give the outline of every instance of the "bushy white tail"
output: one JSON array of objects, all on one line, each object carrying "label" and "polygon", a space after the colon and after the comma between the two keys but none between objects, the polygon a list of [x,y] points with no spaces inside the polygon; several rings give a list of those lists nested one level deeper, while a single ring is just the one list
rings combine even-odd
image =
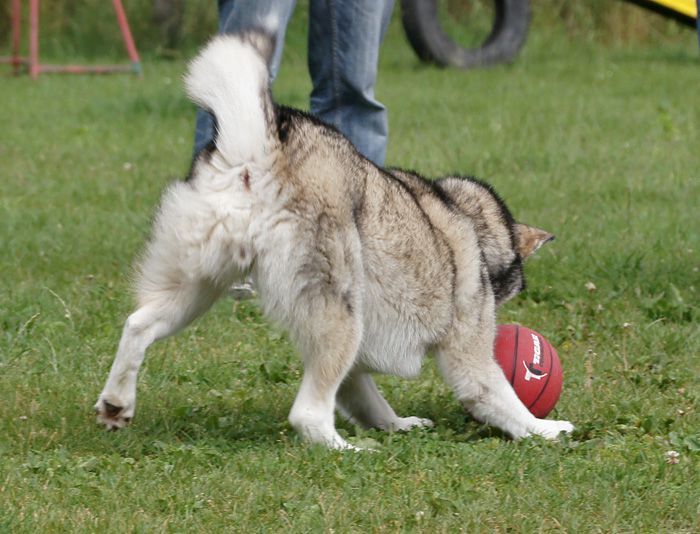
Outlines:
[{"label": "bushy white tail", "polygon": [[272,103],[270,99],[268,70],[267,63],[274,47],[272,39],[263,32],[249,32],[244,34],[220,36],[213,39],[190,63],[185,79],[187,93],[194,102],[214,114],[217,122],[216,146],[228,163],[234,165],[250,162],[260,162],[272,149],[274,120]]}]

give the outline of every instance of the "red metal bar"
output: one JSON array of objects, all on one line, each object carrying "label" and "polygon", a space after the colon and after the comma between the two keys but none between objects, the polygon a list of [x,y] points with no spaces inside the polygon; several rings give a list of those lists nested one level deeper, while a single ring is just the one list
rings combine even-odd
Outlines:
[{"label": "red metal bar", "polygon": [[12,0],[12,56],[13,74],[18,74],[20,65],[22,64],[22,60],[20,57],[21,24],[21,0]]},{"label": "red metal bar", "polygon": [[117,72],[131,72],[134,67],[127,65],[51,65],[43,64],[39,66],[39,71],[42,73],[57,73],[80,74],[105,74]]},{"label": "red metal bar", "polygon": [[16,57],[14,56],[0,56],[0,64],[6,64],[15,65],[13,64],[23,65],[28,63],[27,59],[21,56]]},{"label": "red metal bar", "polygon": [[39,74],[39,0],[29,0],[29,20],[30,24],[29,45],[29,69],[31,77],[36,80]]},{"label": "red metal bar", "polygon": [[121,0],[113,0],[113,4],[125,45],[135,71],[140,74],[141,70],[139,57],[130,29],[125,12],[123,8]]},{"label": "red metal bar", "polygon": [[121,0],[112,0],[126,49],[131,61],[131,66],[125,65],[41,65],[39,57],[39,0],[29,0],[29,58],[20,57],[21,27],[21,0],[12,0],[12,55],[8,57],[0,57],[0,63],[11,63],[16,74],[19,70],[20,65],[28,64],[31,77],[36,80],[40,73],[70,73],[81,74],[85,73],[104,74],[115,72],[133,72],[140,75],[141,71],[140,59],[135,45]]}]

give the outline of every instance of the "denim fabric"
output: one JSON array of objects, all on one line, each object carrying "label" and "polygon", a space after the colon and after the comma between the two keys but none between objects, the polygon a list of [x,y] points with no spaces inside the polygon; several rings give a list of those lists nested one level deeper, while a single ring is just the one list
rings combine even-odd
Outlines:
[{"label": "denim fabric", "polygon": [[353,143],[360,153],[378,165],[384,165],[388,136],[387,112],[384,106],[375,99],[374,90],[377,74],[379,49],[389,22],[394,0],[311,0],[310,7],[308,45],[308,61],[313,87],[310,99],[310,111],[326,122],[335,126]]},{"label": "denim fabric", "polygon": [[[308,47],[308,64],[313,86],[310,102],[311,111],[325,121],[335,126],[350,139],[360,152],[378,165],[384,165],[388,133],[386,108],[374,98],[379,49],[391,16],[393,0],[310,0]],[[295,0],[219,0],[220,33],[230,33],[252,27],[264,25],[262,21],[273,19],[278,21],[276,49],[270,68],[271,79],[275,78],[279,68],[286,27],[295,5]],[[200,110],[197,115],[194,150],[195,155],[213,138],[214,120],[210,114]]]}]

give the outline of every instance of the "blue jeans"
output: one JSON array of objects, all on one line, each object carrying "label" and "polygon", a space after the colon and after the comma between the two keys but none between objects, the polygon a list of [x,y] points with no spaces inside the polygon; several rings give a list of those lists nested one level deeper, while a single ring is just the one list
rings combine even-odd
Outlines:
[{"label": "blue jeans", "polygon": [[[394,0],[310,0],[308,40],[308,65],[313,85],[310,100],[311,112],[326,122],[335,126],[353,143],[360,153],[378,165],[384,165],[388,136],[388,125],[386,108],[374,98],[379,51],[391,14]],[[277,37],[275,54],[269,67],[271,79],[275,78],[279,69],[286,27],[295,5],[295,0],[219,0],[220,33],[231,33],[253,27],[268,27],[264,21],[276,20],[280,23],[274,31]],[[197,117],[194,149],[195,155],[213,139],[214,121],[210,114],[200,110]]]}]

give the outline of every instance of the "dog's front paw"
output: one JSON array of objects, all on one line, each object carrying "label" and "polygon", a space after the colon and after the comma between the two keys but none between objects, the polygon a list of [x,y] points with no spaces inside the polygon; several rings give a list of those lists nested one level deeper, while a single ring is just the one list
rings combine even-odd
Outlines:
[{"label": "dog's front paw", "polygon": [[133,417],[135,407],[133,402],[123,402],[110,397],[106,398],[102,394],[94,407],[95,412],[97,416],[97,422],[103,425],[109,430],[117,430],[123,428],[130,422]]},{"label": "dog's front paw", "polygon": [[389,430],[398,431],[407,431],[414,428],[432,428],[434,425],[433,421],[429,419],[412,416],[407,417],[399,417],[389,425]]},{"label": "dog's front paw", "polygon": [[556,440],[562,432],[569,434],[574,430],[574,426],[570,422],[561,420],[555,420],[537,419],[537,424],[531,431],[531,435],[538,435],[550,440]]}]

